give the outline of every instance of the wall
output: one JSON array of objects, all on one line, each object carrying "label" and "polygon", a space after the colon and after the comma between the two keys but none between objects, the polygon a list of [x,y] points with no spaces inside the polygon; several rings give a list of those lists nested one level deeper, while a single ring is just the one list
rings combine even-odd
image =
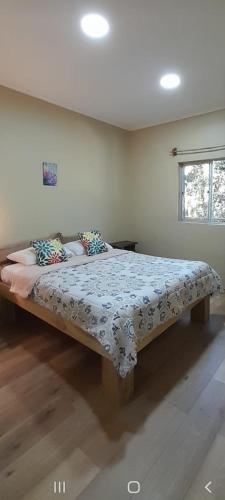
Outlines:
[{"label": "wall", "polygon": [[[223,144],[225,140],[225,111],[216,112],[130,133],[22,94],[0,87],[0,247],[22,240],[42,236],[55,231],[61,231],[68,234],[92,227],[100,228],[107,240],[133,238],[140,242],[139,249],[147,253],[172,257],[206,260],[218,270],[225,280],[225,226],[178,222],[178,160],[169,156],[169,152],[173,146],[184,148]],[[59,164],[59,179],[57,187],[43,187],[42,182],[42,161],[53,161]],[[188,158],[179,157],[180,161]],[[190,160],[196,157],[187,156]]]},{"label": "wall", "polygon": [[[225,282],[225,225],[214,225],[178,222],[178,185],[179,175],[178,158],[169,157],[169,152],[172,147],[189,148],[219,145],[225,143],[225,111],[220,111],[167,124],[153,127],[134,132],[130,136],[129,160],[130,168],[129,180],[130,184],[129,198],[131,202],[131,226],[132,236],[140,242],[139,250],[152,254],[171,257],[206,260],[221,274]],[[195,156],[179,157],[179,161],[196,160]],[[209,158],[209,155],[197,155],[198,159]],[[224,156],[219,152],[216,157]]]},{"label": "wall", "polygon": [[[93,227],[99,228],[108,240],[124,237],[126,228],[126,213],[123,207],[125,183],[126,155],[127,147],[127,133],[119,129],[10,90],[0,86],[0,247],[26,239],[43,236],[56,231],[61,231],[65,234],[70,234]],[[57,162],[59,170],[58,187],[43,187],[42,182],[42,161]]]}]

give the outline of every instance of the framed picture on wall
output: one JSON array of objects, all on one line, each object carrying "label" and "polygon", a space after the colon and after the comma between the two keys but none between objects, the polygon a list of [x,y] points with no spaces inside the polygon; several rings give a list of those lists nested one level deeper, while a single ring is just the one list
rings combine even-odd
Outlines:
[{"label": "framed picture on wall", "polygon": [[46,186],[56,186],[57,184],[57,164],[55,163],[47,162],[43,162],[43,185]]}]

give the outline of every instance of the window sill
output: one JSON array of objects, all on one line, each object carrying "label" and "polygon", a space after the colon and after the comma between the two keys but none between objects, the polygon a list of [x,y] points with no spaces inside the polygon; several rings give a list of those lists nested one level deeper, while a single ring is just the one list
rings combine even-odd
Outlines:
[{"label": "window sill", "polygon": [[225,226],[225,221],[223,222],[210,221],[192,220],[178,220],[178,223],[187,224],[198,224],[202,225],[217,226]]}]

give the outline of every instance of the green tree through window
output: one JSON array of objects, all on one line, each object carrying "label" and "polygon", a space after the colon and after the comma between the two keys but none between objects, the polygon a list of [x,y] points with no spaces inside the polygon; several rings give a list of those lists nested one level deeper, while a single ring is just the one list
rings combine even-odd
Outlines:
[{"label": "green tree through window", "polygon": [[181,176],[180,181],[180,210],[181,220],[207,222],[225,222],[225,159],[219,159],[219,160],[185,163],[180,165],[180,172]]}]

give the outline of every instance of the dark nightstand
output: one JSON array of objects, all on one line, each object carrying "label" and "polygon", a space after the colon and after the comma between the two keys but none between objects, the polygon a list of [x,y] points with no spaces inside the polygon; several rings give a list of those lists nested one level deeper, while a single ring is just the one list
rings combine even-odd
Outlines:
[{"label": "dark nightstand", "polygon": [[115,241],[117,242],[113,242],[110,244],[114,247],[112,248],[118,249],[127,250],[135,252],[135,247],[137,244],[137,242],[133,241]]}]

